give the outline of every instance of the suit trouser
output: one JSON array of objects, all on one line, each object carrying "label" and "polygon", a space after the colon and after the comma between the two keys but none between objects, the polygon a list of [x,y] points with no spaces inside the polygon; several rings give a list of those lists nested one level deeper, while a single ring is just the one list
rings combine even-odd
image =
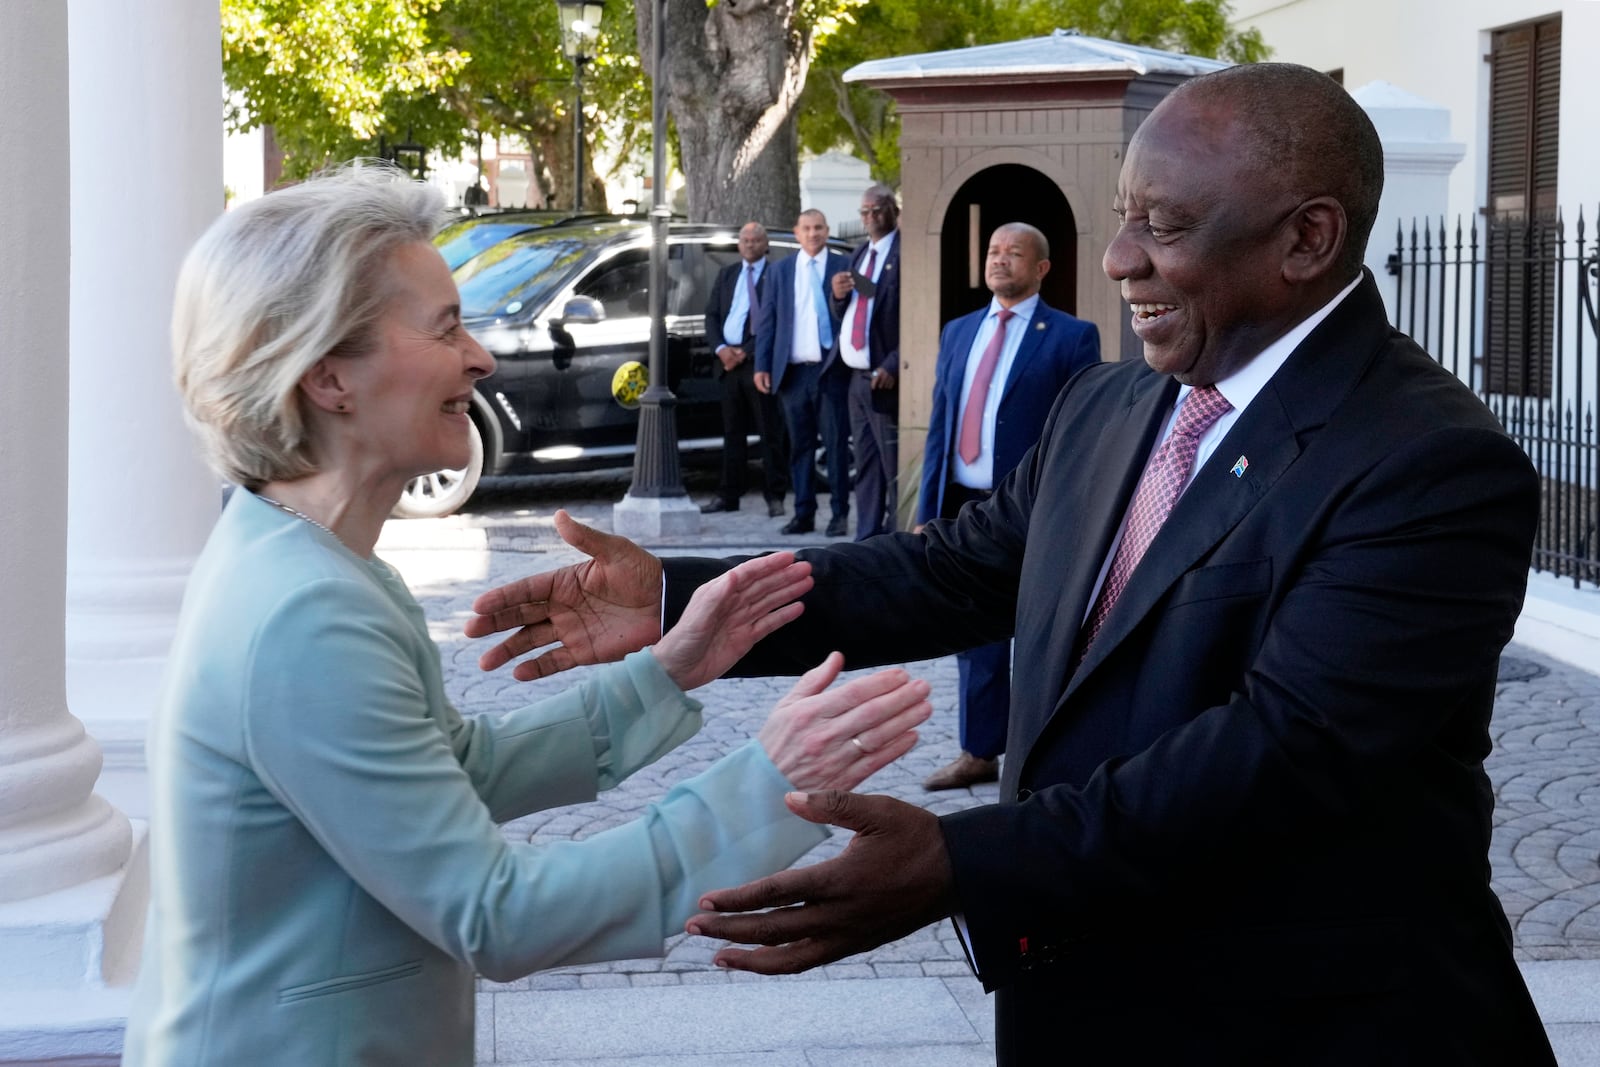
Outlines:
[{"label": "suit trouser", "polygon": [[748,457],[748,437],[752,430],[759,435],[764,498],[781,503],[788,489],[789,475],[785,427],[774,396],[760,392],[754,385],[754,360],[747,358],[722,376],[721,408],[724,436],[720,484],[716,495],[728,504],[736,504],[745,492]]},{"label": "suit trouser", "polygon": [[817,506],[814,470],[815,451],[822,435],[826,433],[827,471],[830,486],[833,518],[846,519],[849,509],[849,420],[847,402],[847,378],[838,363],[832,363],[824,370],[821,363],[790,363],[785,369],[777,392],[789,430],[791,484],[795,495],[794,518],[802,521],[814,518]]},{"label": "suit trouser", "polygon": [[857,512],[856,541],[896,529],[898,500],[898,455],[897,410],[879,411],[874,408],[875,395],[888,394],[888,398],[897,401],[897,390],[872,390],[870,371],[850,369],[848,402],[855,467],[855,492]]},{"label": "suit trouser", "polygon": [[[983,759],[993,759],[1005,751],[1009,718],[1011,662],[1011,641],[1000,641],[957,654],[959,711],[959,740],[962,751]],[[966,502],[988,498],[990,491],[972,489],[953,483],[945,488],[941,517],[953,519]]]}]

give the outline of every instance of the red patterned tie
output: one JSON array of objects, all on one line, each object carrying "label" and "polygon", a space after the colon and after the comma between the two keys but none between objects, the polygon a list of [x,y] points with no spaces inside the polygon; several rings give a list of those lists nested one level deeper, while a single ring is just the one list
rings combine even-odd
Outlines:
[{"label": "red patterned tie", "polygon": [[1085,629],[1082,657],[1094,640],[1141,559],[1181,495],[1194,464],[1201,438],[1232,406],[1213,385],[1192,389],[1179,412],[1172,432],[1153,454],[1142,476],[1128,510],[1124,533]]},{"label": "red patterned tie", "polygon": [[[867,344],[868,306],[869,298],[858,294],[852,319],[851,342],[856,351],[864,351]],[[869,256],[864,276],[871,279],[875,270],[876,254],[875,249],[869,249]]]},{"label": "red patterned tie", "polygon": [[964,462],[970,464],[976,461],[980,453],[982,421],[988,393],[999,357],[1005,345],[1006,325],[1015,313],[1008,309],[998,311],[998,325],[980,359],[963,415],[958,442],[958,454]]}]

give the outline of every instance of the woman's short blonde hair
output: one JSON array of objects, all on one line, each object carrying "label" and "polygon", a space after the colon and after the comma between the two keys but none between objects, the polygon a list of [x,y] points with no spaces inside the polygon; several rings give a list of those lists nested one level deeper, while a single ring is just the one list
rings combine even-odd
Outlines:
[{"label": "woman's short blonde hair", "polygon": [[361,161],[252,201],[221,216],[189,251],[178,277],[172,323],[175,380],[208,462],[226,479],[252,489],[272,481],[299,478],[318,469],[297,383],[323,357],[331,354],[358,355],[366,351],[388,297],[387,258],[399,245],[431,239],[445,218],[443,197],[437,190],[382,162]]}]

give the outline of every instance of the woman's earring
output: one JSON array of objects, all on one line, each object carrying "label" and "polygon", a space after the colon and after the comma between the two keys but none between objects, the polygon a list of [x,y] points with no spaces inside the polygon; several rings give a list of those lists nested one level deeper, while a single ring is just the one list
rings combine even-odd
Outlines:
[{"label": "woman's earring", "polygon": [[337,410],[342,412],[346,410],[346,403],[341,402],[337,404]]}]

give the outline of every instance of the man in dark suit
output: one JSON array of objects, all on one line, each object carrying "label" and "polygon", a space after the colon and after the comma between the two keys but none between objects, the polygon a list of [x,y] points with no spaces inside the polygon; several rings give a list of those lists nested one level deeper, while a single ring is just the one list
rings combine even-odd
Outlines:
[{"label": "man in dark suit", "polygon": [[[986,254],[985,281],[993,295],[989,306],[949,322],[941,333],[915,532],[935,518],[954,519],[965,503],[984,500],[1038,440],[1056,396],[1073,373],[1100,361],[1097,327],[1046,305],[1039,296],[1040,284],[1050,268],[1048,243],[1042,231],[1021,222],[996,228]],[[960,755],[923,782],[928,790],[963,788],[997,779],[1010,707],[1011,642],[1000,641],[958,654]]]},{"label": "man in dark suit", "polygon": [[753,220],[740,229],[739,241],[740,261],[722,268],[713,286],[705,312],[705,332],[722,367],[721,406],[724,436],[721,475],[716,498],[700,506],[703,514],[738,510],[744,490],[748,460],[748,437],[752,429],[759,435],[765,495],[769,517],[781,517],[789,477],[783,427],[774,396],[756,389],[754,352],[760,317],[767,311],[764,296],[769,243],[766,228]]},{"label": "man in dark suit", "polygon": [[892,189],[877,183],[863,193],[859,213],[868,237],[852,254],[849,269],[832,276],[832,295],[842,323],[837,342],[838,357],[848,378],[848,404],[855,473],[856,541],[895,529],[898,504],[898,446],[897,431],[899,358],[900,276],[899,208]]},{"label": "man in dark suit", "polygon": [[[1512,956],[1509,926],[1488,881],[1493,792],[1484,770],[1499,656],[1522,606],[1540,490],[1532,465],[1468,388],[1387,324],[1376,282],[1360,265],[1382,188],[1382,148],[1367,116],[1336,83],[1309,67],[1253,63],[1183,82],[1145,118],[1126,150],[1114,205],[1123,222],[1103,258],[1129,305],[1145,359],[1088,367],[1064,388],[1039,443],[988,499],[924,530],[806,553],[816,584],[802,616],[741,663],[743,673],[795,672],[823,649],[842,649],[853,666],[910,660],[1014,636],[1031,684],[1014,689],[1000,802],[941,817],[889,798],[833,793],[794,797],[797,813],[856,831],[839,858],[706,896],[690,931],[769,947],[719,952],[720,966],[769,973],[798,971],[862,951],[952,915],[996,1000],[1000,1063],[1298,1064],[1554,1064],[1550,1047]],[[554,639],[565,644],[517,670],[520,677],[615,655],[660,633],[659,569],[630,544],[584,533],[576,539],[603,557],[486,595],[471,633],[526,625],[482,660],[488,667]],[[674,559],[665,572],[667,619],[722,561]]]},{"label": "man in dark suit", "polygon": [[817,504],[813,466],[820,433],[826,431],[828,477],[831,485],[832,516],[825,531],[829,537],[845,536],[849,506],[849,425],[846,401],[848,380],[835,359],[839,317],[827,295],[829,277],[848,266],[847,258],[827,248],[828,225],[822,212],[810,208],[799,215],[794,232],[801,250],[771,266],[772,284],[767,292],[768,310],[761,318],[756,340],[755,386],[760,392],[777,396],[788,430],[791,481],[795,495],[795,515],[780,531],[785,534],[812,533]]}]

